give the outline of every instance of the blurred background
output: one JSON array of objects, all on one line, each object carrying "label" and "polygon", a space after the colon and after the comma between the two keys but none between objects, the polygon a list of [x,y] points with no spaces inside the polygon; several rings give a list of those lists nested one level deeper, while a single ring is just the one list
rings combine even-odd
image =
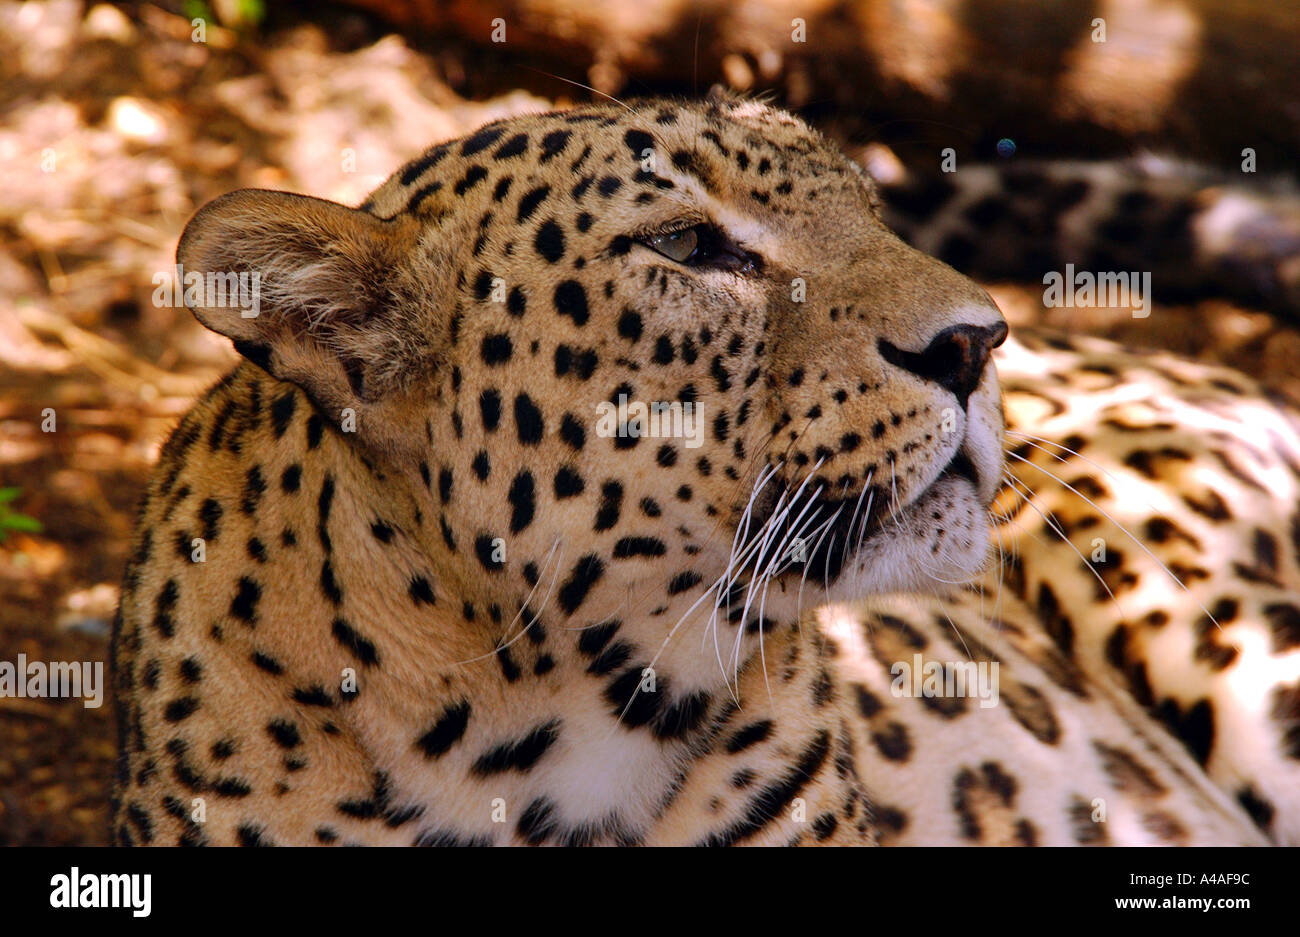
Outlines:
[{"label": "blurred background", "polygon": [[[1169,291],[1145,320],[1124,309],[1044,309],[1042,279],[1043,258],[1007,239],[994,262],[962,253],[949,258],[985,283],[1014,326],[1045,324],[1233,365],[1299,400],[1300,213],[1294,192],[1300,153],[1300,5],[1290,0],[514,0],[362,0],[328,3],[233,0],[104,4],[0,1],[0,660],[104,661],[137,502],[161,441],[196,395],[235,361],[228,343],[201,328],[185,309],[155,303],[156,277],[171,273],[177,239],[189,215],[210,198],[241,185],[288,189],[356,204],[398,166],[429,145],[494,119],[615,96],[702,95],[715,84],[766,97],[805,116],[883,179],[901,224],[949,148],[960,166],[1122,166],[1172,174],[1185,205],[1251,205],[1237,231],[1248,255],[1236,285]],[[0,697],[0,844],[105,844],[107,792],[114,750],[112,705]],[[1165,254],[1189,269],[1194,261],[1171,228]],[[1026,195],[1025,218],[1044,211]],[[1258,172],[1240,171],[1248,148]]]}]

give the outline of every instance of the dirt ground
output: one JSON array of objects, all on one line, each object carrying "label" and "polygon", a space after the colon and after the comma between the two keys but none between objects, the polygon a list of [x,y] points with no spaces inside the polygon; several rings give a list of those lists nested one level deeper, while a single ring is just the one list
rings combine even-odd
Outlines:
[{"label": "dirt ground", "polygon": [[[564,86],[522,64],[484,63],[473,49],[431,39],[417,50],[360,14],[325,10],[313,24],[273,18],[249,36],[210,26],[205,42],[193,42],[189,20],[149,3],[91,6],[70,0],[26,4],[0,0],[0,476],[0,486],[22,489],[10,508],[41,522],[41,533],[11,531],[0,543],[0,660],[107,661],[108,638],[137,502],[162,440],[196,394],[235,360],[227,342],[203,330],[185,309],[154,304],[154,276],[171,271],[176,240],[188,216],[207,199],[239,186],[281,187],[355,203],[397,166],[432,142],[462,134],[490,119],[572,103],[556,94]],[[111,694],[102,705],[0,697],[0,844],[104,844],[114,740]],[[1041,308],[1041,287],[992,283],[991,290],[1014,325],[1044,321],[1234,365],[1300,400],[1300,335],[1264,315],[1209,301],[1190,307],[1157,307],[1149,320]]]}]

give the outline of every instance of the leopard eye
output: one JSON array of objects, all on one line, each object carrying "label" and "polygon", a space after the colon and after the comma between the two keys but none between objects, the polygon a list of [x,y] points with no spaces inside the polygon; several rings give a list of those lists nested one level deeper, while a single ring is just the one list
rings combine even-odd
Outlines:
[{"label": "leopard eye", "polygon": [[762,262],[757,255],[744,249],[734,242],[723,232],[710,224],[702,223],[691,227],[653,233],[639,238],[639,242],[662,256],[688,267],[744,272],[762,270]]},{"label": "leopard eye", "polygon": [[679,230],[648,235],[643,242],[649,248],[666,257],[679,263],[687,263],[695,252],[700,240],[697,228],[688,228]]}]

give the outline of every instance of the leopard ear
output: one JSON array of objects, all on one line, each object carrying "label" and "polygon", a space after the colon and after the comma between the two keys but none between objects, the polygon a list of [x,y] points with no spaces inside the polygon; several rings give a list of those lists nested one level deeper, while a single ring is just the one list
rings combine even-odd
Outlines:
[{"label": "leopard ear", "polygon": [[224,195],[202,208],[187,225],[177,250],[187,305],[205,326],[232,339],[241,355],[283,380],[300,385],[326,412],[369,406],[372,410],[437,368],[438,338],[446,333],[434,298],[439,294],[436,274],[447,265],[421,264],[418,277],[413,262],[420,248],[420,224],[408,215],[391,222],[333,202],[281,192],[247,189]]}]

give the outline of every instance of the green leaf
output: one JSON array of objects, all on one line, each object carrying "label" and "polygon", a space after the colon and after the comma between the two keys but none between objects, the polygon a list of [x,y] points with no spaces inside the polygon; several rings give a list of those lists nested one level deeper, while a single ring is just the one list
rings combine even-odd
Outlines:
[{"label": "green leaf", "polygon": [[0,514],[0,528],[17,531],[33,533],[41,533],[44,529],[42,523],[35,518],[17,513]]},{"label": "green leaf", "polygon": [[12,502],[21,494],[22,490],[20,487],[0,487],[0,504],[4,504]]}]

